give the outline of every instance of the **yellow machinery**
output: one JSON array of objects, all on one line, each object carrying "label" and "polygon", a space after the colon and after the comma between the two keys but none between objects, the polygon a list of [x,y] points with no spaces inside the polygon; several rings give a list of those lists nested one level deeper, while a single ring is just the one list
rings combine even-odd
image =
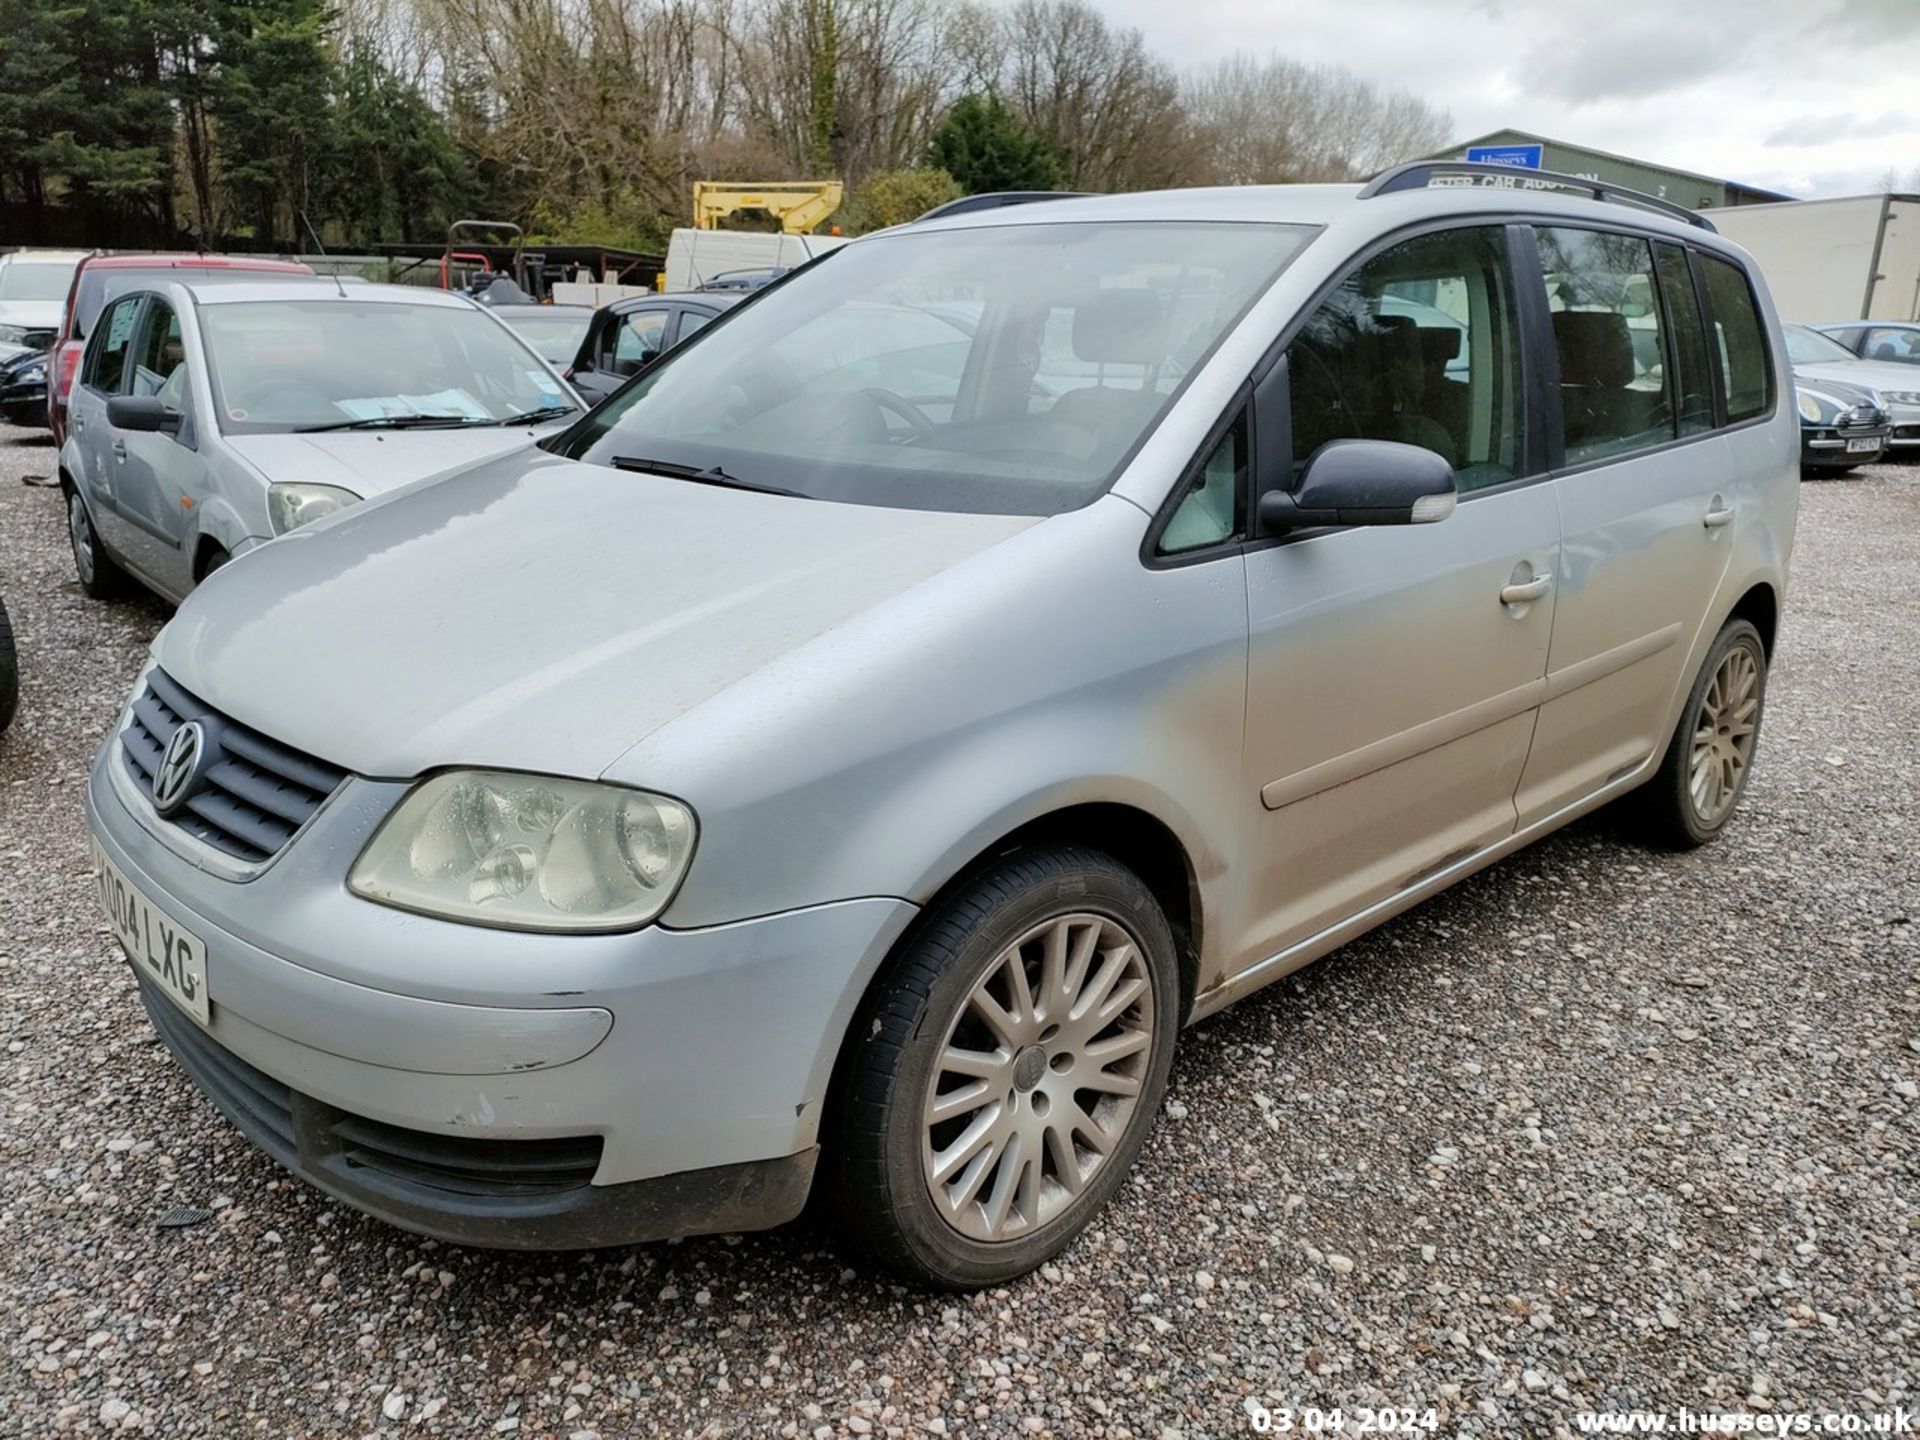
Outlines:
[{"label": "yellow machinery", "polygon": [[810,233],[840,206],[845,188],[839,179],[813,182],[773,182],[751,185],[698,181],[694,185],[694,227],[707,230],[718,229],[720,220],[741,210],[763,210],[779,221],[784,234]]}]

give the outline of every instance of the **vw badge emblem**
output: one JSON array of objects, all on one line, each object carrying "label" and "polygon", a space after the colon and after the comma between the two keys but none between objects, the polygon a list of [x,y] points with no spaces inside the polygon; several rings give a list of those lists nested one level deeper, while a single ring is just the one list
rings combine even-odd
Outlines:
[{"label": "vw badge emblem", "polygon": [[153,780],[153,797],[157,810],[169,815],[184,799],[200,761],[204,742],[203,730],[197,721],[187,721],[177,730],[164,751]]}]

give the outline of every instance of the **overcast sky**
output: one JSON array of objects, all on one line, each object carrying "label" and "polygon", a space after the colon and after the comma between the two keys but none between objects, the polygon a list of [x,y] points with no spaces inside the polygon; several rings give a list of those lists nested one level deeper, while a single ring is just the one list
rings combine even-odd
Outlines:
[{"label": "overcast sky", "polygon": [[1920,167],[1920,0],[1094,0],[1110,19],[1142,29],[1153,48],[1183,68],[1243,49],[1344,66],[1407,89],[1451,113],[1456,139],[1509,127],[1801,196],[1877,191],[1889,165],[1914,189]]}]

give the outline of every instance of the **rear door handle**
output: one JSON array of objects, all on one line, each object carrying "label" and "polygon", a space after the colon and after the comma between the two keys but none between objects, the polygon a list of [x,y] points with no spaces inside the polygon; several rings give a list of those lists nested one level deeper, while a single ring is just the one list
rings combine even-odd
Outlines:
[{"label": "rear door handle", "polygon": [[1731,523],[1735,516],[1734,508],[1727,506],[1720,496],[1715,496],[1703,518],[1703,525],[1709,529],[1721,528]]},{"label": "rear door handle", "polygon": [[1554,582],[1551,572],[1540,574],[1527,581],[1507,584],[1500,592],[1500,601],[1506,605],[1522,605],[1536,600],[1547,594]]}]

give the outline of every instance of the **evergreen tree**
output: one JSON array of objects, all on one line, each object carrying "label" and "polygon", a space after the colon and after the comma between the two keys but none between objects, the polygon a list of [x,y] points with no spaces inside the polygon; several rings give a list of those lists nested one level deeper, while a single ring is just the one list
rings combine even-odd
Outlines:
[{"label": "evergreen tree", "polygon": [[958,100],[931,139],[926,164],[947,172],[967,194],[1009,190],[1045,190],[1059,187],[1065,168],[1060,155],[1045,139],[1028,128],[1003,102],[993,95],[972,94]]}]

